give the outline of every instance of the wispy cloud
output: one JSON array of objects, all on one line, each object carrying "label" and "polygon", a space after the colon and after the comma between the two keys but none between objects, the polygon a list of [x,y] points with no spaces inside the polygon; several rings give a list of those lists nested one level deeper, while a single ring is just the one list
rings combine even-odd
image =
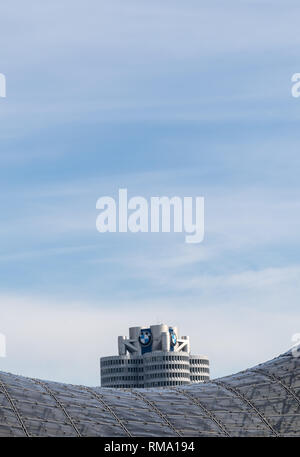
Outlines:
[{"label": "wispy cloud", "polygon": [[[299,291],[299,165],[299,102],[290,95],[290,76],[297,71],[300,39],[298,19],[299,1],[261,0],[203,2],[119,0],[104,1],[90,0],[88,9],[84,3],[54,0],[46,5],[32,0],[23,3],[13,1],[0,5],[1,71],[6,74],[8,93],[0,108],[0,236],[1,331],[8,334],[8,357],[3,368],[20,373],[55,379],[96,384],[98,379],[98,356],[112,352],[117,334],[123,334],[129,324],[152,323],[155,315],[164,321],[176,320],[183,332],[191,334],[195,352],[205,352],[213,359],[214,374],[224,374],[263,360],[286,348],[291,334],[297,332]],[[127,187],[131,195],[153,196],[158,195],[205,196],[205,241],[199,246],[186,246],[180,234],[101,235],[95,230],[96,200],[103,195],[115,195],[120,187]]]}]

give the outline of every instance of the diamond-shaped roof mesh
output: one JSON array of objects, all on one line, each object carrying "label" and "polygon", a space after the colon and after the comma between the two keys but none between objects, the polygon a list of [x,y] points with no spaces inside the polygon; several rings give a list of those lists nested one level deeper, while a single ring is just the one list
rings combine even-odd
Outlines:
[{"label": "diamond-shaped roof mesh", "polygon": [[0,436],[101,436],[105,437],[176,436],[294,436],[300,435],[300,358],[294,357],[290,351],[272,360],[237,374],[202,384],[196,384],[174,388],[133,389],[91,388],[37,380],[0,372]]}]

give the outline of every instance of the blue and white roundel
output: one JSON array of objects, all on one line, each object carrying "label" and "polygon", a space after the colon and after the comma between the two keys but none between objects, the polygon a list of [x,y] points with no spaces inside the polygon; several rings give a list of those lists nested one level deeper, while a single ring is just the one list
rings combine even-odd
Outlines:
[{"label": "blue and white roundel", "polygon": [[139,340],[141,345],[146,346],[150,344],[152,339],[151,331],[147,329],[142,329],[140,333]]},{"label": "blue and white roundel", "polygon": [[172,346],[175,346],[177,343],[177,337],[174,331],[172,330],[170,330],[170,338],[171,342],[170,340]]}]

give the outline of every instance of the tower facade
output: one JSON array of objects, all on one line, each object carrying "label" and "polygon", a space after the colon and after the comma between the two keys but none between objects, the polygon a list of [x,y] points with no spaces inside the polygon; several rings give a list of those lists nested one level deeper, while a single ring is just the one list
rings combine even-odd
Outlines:
[{"label": "tower facade", "polygon": [[191,355],[189,337],[185,336],[179,338],[178,328],[161,324],[148,327],[131,327],[129,330],[129,337],[123,336],[118,336],[118,349],[120,355],[100,358],[101,383],[101,387],[128,388],[138,388],[175,386],[199,382],[204,382],[209,380],[209,359],[205,356]]}]

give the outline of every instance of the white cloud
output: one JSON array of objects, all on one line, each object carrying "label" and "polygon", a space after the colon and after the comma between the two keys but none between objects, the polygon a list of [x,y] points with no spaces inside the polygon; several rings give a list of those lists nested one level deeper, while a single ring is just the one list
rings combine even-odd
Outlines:
[{"label": "white cloud", "polygon": [[[182,280],[182,286],[187,289],[191,289],[196,288],[209,290],[224,289],[235,291],[236,288],[245,291],[249,290],[252,296],[256,293],[261,292],[265,293],[268,292],[273,294],[279,292],[282,286],[288,286],[294,287],[295,291],[300,292],[300,286],[299,282],[300,272],[300,266],[292,266],[294,267],[272,268],[268,268],[256,271],[254,270],[248,270],[231,274],[229,273],[221,275],[206,275],[208,274],[199,275],[193,278]],[[177,286],[180,287],[177,282]]]}]

